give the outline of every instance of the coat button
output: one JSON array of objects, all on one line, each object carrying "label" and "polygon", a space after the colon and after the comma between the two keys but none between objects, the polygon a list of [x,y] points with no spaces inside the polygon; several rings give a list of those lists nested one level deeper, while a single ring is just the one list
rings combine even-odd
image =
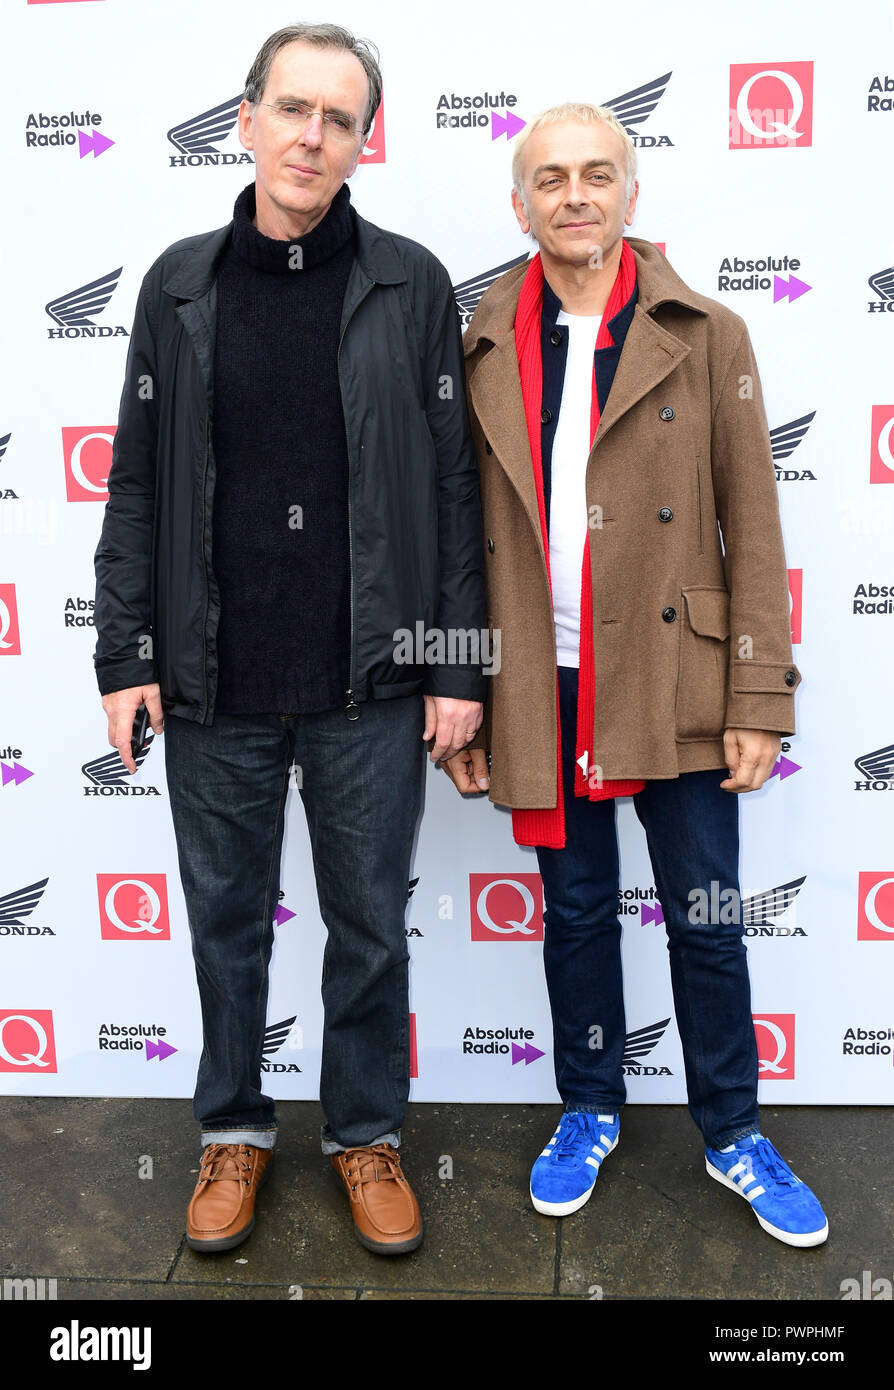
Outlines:
[{"label": "coat button", "polygon": [[493,453],[492,448],[489,441],[485,440],[485,452],[489,455]]},{"label": "coat button", "polygon": [[673,517],[673,512],[671,508],[665,506],[665,507],[660,508],[657,514],[660,521],[663,522],[669,522]]},{"label": "coat button", "polygon": [[662,612],[662,619],[668,623],[675,621],[677,615],[675,608],[668,606]]},{"label": "coat button", "polygon": [[796,681],[796,673],[792,670],[788,670],[784,676],[785,684],[791,687],[795,685]]},{"label": "coat button", "polygon": [[493,553],[495,549],[495,544],[493,538],[488,537],[487,542],[487,548],[489,553]]},{"label": "coat button", "polygon": [[560,345],[562,341],[562,335],[560,331],[554,328],[550,334],[550,343],[556,346]]},{"label": "coat button", "polygon": [[671,406],[663,406],[659,411],[660,418],[664,421],[669,421],[674,419],[675,415],[675,409]]},{"label": "coat button", "polygon": [[553,417],[551,412],[548,408],[544,407],[541,412],[541,423],[546,424],[550,423]]}]

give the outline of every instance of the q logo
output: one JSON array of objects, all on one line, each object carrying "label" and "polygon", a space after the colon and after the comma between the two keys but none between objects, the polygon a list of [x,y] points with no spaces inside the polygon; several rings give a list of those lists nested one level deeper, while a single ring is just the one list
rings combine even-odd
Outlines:
[{"label": "q logo", "polygon": [[170,931],[165,874],[156,874],[131,877],[116,874],[97,874],[101,935],[105,940],[170,940]]},{"label": "q logo", "polygon": [[0,587],[0,655],[21,655],[21,649],[15,587],[14,583],[2,583]]},{"label": "q logo", "polygon": [[112,451],[116,426],[62,427],[63,454],[65,471],[66,497],[69,502],[105,502],[109,496],[107,483],[112,463]]},{"label": "q logo", "polygon": [[26,1073],[57,1072],[54,1034],[51,1010],[33,1010],[26,1013],[0,1009],[0,1071]]},{"label": "q logo", "polygon": [[894,405],[872,405],[870,483],[894,483]]},{"label": "q logo", "polygon": [[806,147],[812,145],[812,109],[813,63],[806,61],[775,64],[732,64],[730,68],[729,112],[729,148]]},{"label": "q logo", "polygon": [[859,874],[858,903],[858,940],[879,940],[894,941],[894,871],[861,872]]},{"label": "q logo", "polygon": [[795,1014],[753,1015],[758,1051],[759,1079],[770,1079],[787,1080],[794,1079],[795,1057]]},{"label": "q logo", "polygon": [[516,940],[543,941],[543,890],[539,874],[520,873],[512,876],[499,876],[491,874],[470,874],[470,898],[471,940],[476,941]]}]

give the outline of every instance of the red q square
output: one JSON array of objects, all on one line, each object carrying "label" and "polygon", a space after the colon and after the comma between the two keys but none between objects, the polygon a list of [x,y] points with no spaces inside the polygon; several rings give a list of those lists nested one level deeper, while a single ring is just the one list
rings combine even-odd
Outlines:
[{"label": "red q square", "polygon": [[543,941],[543,893],[540,875],[531,873],[514,873],[505,875],[472,873],[470,877],[470,894],[471,940],[476,941]]},{"label": "red q square", "polygon": [[165,874],[124,875],[120,874],[97,874],[97,882],[101,935],[104,940],[171,940]]},{"label": "red q square", "polygon": [[870,465],[870,483],[894,483],[894,405],[872,405]]},{"label": "red q square", "polygon": [[754,1014],[753,1019],[758,1050],[758,1080],[789,1080],[795,1077],[795,1014]]},{"label": "red q square", "polygon": [[812,144],[813,61],[734,64],[730,66],[729,112],[729,149],[803,148]]},{"label": "red q square", "polygon": [[10,1073],[56,1073],[57,1069],[52,1011],[39,1009],[24,1009],[20,1010],[0,1010],[0,1071]]},{"label": "red q square", "polygon": [[377,109],[372,127],[364,143],[364,148],[357,164],[381,163],[386,161],[385,137],[384,98]]},{"label": "red q square", "polygon": [[0,583],[0,656],[21,656],[21,647],[15,583]]},{"label": "red q square", "polygon": [[889,941],[894,943],[894,870],[882,871],[860,871],[858,877],[858,917],[857,940]]},{"label": "red q square", "polygon": [[112,448],[116,431],[116,426],[70,426],[61,428],[65,474],[66,495],[68,502],[106,502],[109,496],[107,482],[112,463]]}]

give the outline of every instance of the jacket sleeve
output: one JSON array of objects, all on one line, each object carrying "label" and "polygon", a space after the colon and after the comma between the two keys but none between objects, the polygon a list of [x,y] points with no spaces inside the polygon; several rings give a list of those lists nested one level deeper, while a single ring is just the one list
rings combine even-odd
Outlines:
[{"label": "jacket sleeve", "polygon": [[438,547],[440,591],[437,625],[443,630],[455,629],[455,651],[461,661],[427,666],[424,691],[432,695],[484,701],[488,684],[481,667],[491,659],[485,639],[488,630],[483,568],[483,534],[477,462],[471,437],[466,400],[461,331],[458,312],[449,274],[433,256],[430,273],[434,281],[423,350],[422,376],[426,416],[436,451],[438,471]]},{"label": "jacket sleeve", "polygon": [[108,485],[110,494],[105,508],[100,538],[94,556],[96,584],[94,619],[97,635],[94,663],[101,695],[158,681],[152,626],[153,543],[159,383],[156,356],[156,333],[151,319],[151,272],[142,280],[128,351]]},{"label": "jacket sleeve", "polygon": [[716,509],[723,539],[725,576],[730,596],[730,652],[725,727],[754,728],[790,734],[795,733],[794,692],[802,677],[792,658],[789,592],[773,460],[760,380],[747,328],[743,324],[714,402],[711,444],[711,462]]}]

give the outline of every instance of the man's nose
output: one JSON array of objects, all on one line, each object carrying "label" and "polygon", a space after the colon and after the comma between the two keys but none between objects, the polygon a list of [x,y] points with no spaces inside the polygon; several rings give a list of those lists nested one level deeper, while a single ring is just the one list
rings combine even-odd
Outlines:
[{"label": "man's nose", "polygon": [[314,113],[309,118],[302,133],[302,141],[310,148],[318,148],[322,145],[323,137],[323,131],[322,116],[318,113]]}]

